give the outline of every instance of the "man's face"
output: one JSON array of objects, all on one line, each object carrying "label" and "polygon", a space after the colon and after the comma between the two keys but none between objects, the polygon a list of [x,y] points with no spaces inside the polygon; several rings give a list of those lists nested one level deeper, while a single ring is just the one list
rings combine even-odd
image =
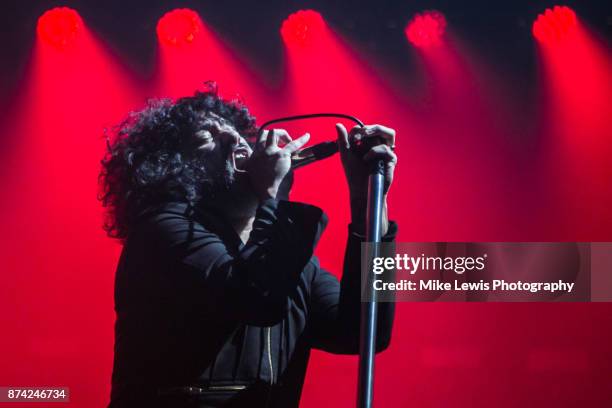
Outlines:
[{"label": "man's face", "polygon": [[195,134],[195,140],[196,148],[204,152],[210,152],[210,160],[215,160],[223,161],[232,172],[244,172],[244,167],[246,162],[253,152],[246,139],[237,132],[234,126],[223,118],[211,112],[206,112],[201,115],[200,129]]},{"label": "man's face", "polygon": [[253,152],[245,138],[241,136],[230,122],[211,112],[202,112],[200,119],[198,129],[194,134],[194,147],[200,155],[201,164],[207,175],[206,183],[210,196],[205,201],[206,205],[214,206],[235,216],[247,215],[253,212],[256,207],[257,201],[248,181],[248,177],[242,177],[247,174],[244,169],[246,163]]},{"label": "man's face", "polygon": [[[225,198],[233,197],[245,203],[244,207],[250,212],[253,202],[256,198],[250,187],[247,177],[236,177],[242,174],[246,174],[245,166],[253,151],[245,138],[241,136],[230,122],[212,112],[203,112],[200,119],[199,130],[195,132],[195,148],[205,154],[204,166],[211,179],[211,188],[217,193],[229,192],[230,196]],[[279,198],[288,199],[290,190],[293,183],[293,176],[291,172],[283,181],[279,190]]]}]

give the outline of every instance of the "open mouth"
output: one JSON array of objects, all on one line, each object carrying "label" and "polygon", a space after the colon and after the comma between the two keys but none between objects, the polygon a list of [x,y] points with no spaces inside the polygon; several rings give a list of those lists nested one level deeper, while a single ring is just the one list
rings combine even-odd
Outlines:
[{"label": "open mouth", "polygon": [[249,157],[251,152],[249,148],[242,145],[236,145],[232,150],[230,154],[233,165],[236,171],[244,171],[244,167]]}]

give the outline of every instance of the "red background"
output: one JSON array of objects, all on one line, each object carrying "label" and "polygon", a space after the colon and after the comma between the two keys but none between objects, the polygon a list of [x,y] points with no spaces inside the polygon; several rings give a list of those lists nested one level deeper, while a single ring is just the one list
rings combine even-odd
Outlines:
[{"label": "red background", "polygon": [[[286,46],[282,76],[273,80],[203,25],[199,42],[185,49],[160,46],[154,78],[138,78],[98,38],[84,27],[75,43],[61,51],[38,38],[20,83],[20,92],[10,99],[2,125],[7,137],[2,139],[0,217],[4,238],[0,248],[2,331],[0,338],[0,385],[61,385],[71,387],[71,407],[100,407],[108,403],[113,343],[113,277],[120,245],[103,235],[102,210],[96,198],[99,163],[105,148],[103,129],[118,122],[128,111],[142,106],[147,97],[189,95],[205,79],[217,79],[222,95],[231,98],[238,92],[261,120],[297,113],[331,110],[354,114],[366,122],[387,124],[397,130],[398,168],[389,203],[391,218],[400,223],[399,241],[612,241],[612,183],[610,107],[611,84],[609,48],[582,26],[569,45],[538,46],[524,51],[537,53],[539,82],[530,101],[517,97],[512,83],[451,30],[443,45],[433,50],[404,49],[418,61],[416,68],[380,64],[368,51],[357,50],[335,30],[323,28],[315,46]],[[375,398],[378,407],[605,406],[612,405],[612,312],[609,304],[399,303],[391,348],[378,357]],[[293,198],[322,206],[332,220],[316,252],[325,268],[339,274],[348,218],[347,192],[337,157],[298,171]],[[313,352],[302,400],[302,407],[354,407],[357,358]],[[333,122],[322,120],[290,127],[293,133],[310,130],[315,142],[335,138]]]}]

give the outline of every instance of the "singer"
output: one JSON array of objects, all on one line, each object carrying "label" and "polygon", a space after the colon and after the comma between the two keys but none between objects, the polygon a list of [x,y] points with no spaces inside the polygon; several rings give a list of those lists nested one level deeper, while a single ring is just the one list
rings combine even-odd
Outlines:
[{"label": "singer", "polygon": [[[259,133],[254,118],[242,103],[222,99],[213,84],[210,89],[172,102],[163,100],[150,103],[144,110],[131,114],[109,138],[108,152],[102,161],[100,200],[107,211],[106,232],[123,243],[115,281],[115,348],[110,407],[297,407],[311,348],[345,354],[358,354],[360,306],[360,243],[364,238],[369,161],[385,160],[385,198],[391,184],[397,159],[392,149],[395,131],[382,125],[355,127],[349,133],[341,123],[336,126],[339,149],[350,193],[351,215],[341,281],[321,267],[312,253],[328,221],[323,211],[311,205],[287,201],[291,183],[291,157],[308,142],[309,134],[294,139],[282,128]],[[389,346],[394,313],[394,303],[380,303],[377,331],[378,352]],[[389,142],[372,146],[364,156],[357,155],[350,146],[370,136]],[[387,218],[385,203],[383,225],[383,241],[394,241],[398,226]]]}]

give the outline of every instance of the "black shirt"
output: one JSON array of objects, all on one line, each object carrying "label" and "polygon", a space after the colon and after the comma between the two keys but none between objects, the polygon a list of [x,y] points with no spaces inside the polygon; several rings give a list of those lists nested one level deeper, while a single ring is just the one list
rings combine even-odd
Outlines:
[{"label": "black shirt", "polygon": [[[309,205],[270,199],[259,205],[249,240],[244,245],[235,231],[220,215],[208,210],[197,210],[185,203],[171,202],[144,211],[125,243],[117,269],[115,288],[115,306],[117,317],[115,331],[115,353],[110,407],[243,407],[297,407],[310,351],[312,347],[334,353],[358,354],[360,306],[360,244],[364,239],[349,228],[342,280],[322,269],[312,253],[328,220],[320,208]],[[390,340],[394,310],[394,303],[380,303],[377,338],[379,351],[387,347]],[[384,241],[393,241],[398,227],[391,221]]]}]

